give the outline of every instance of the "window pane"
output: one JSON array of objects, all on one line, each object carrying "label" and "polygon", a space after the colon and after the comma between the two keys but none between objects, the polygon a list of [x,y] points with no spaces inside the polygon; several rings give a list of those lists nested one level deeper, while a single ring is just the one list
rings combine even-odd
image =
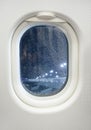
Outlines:
[{"label": "window pane", "polygon": [[55,26],[47,25],[39,25],[31,27],[23,34],[23,35],[20,42],[20,69],[21,81],[23,85],[24,88],[30,93],[37,96],[48,96],[56,94],[64,88],[68,78],[68,41],[66,36],[63,32],[62,30]]}]

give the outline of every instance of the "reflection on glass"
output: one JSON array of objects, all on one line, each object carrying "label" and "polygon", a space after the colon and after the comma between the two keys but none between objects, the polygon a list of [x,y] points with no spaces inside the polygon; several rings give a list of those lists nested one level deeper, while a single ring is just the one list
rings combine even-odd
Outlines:
[{"label": "reflection on glass", "polygon": [[48,96],[53,95],[57,93],[63,89],[67,81],[68,77],[68,43],[67,39],[65,35],[59,28],[55,26],[45,25],[37,25],[39,26],[34,26],[29,28],[23,35],[20,42],[20,67],[21,81],[23,85],[24,88],[30,93],[37,96]]}]

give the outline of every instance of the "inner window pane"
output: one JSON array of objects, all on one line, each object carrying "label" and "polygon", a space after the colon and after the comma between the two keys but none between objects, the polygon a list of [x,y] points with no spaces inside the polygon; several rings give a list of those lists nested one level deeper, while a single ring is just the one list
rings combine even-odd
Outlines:
[{"label": "inner window pane", "polygon": [[50,96],[56,94],[62,90],[64,88],[68,78],[68,41],[66,36],[62,30],[55,26],[47,25],[37,25],[29,28],[23,35],[20,42],[20,71],[21,81],[24,88],[30,93],[37,96]]}]

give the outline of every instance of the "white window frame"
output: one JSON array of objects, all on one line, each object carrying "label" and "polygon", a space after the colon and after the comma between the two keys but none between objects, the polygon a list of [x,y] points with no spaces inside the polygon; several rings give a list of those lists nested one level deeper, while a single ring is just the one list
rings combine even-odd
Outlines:
[{"label": "white window frame", "polygon": [[[51,112],[55,107],[60,106],[68,100],[73,94],[76,89],[77,85],[78,75],[78,41],[76,33],[73,28],[70,22],[63,16],[57,13],[54,13],[50,16],[52,17],[48,17],[50,13],[49,14],[45,12],[45,16],[41,17],[43,15],[43,11],[41,15],[40,16],[41,12],[36,12],[26,16],[21,20],[20,21],[15,29],[14,29],[11,41],[11,74],[12,88],[13,92],[19,100],[24,108],[29,110],[30,111],[34,110],[35,111],[39,112],[39,107],[41,111],[41,112],[50,110]],[[50,96],[42,97],[35,96],[27,92],[22,85],[20,75],[20,67],[19,46],[21,38],[26,31],[27,30],[31,27],[35,25],[40,25],[42,24],[47,25],[52,25],[56,26],[62,30],[66,36],[68,41],[69,57],[68,56],[69,61],[68,70],[69,74],[68,75],[68,80],[63,90],[62,90],[58,93],[55,95]]]}]

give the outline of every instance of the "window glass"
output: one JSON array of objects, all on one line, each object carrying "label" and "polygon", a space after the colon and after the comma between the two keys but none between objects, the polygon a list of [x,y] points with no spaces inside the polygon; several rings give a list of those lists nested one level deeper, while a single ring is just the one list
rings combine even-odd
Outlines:
[{"label": "window glass", "polygon": [[48,25],[37,25],[31,27],[25,32],[21,38],[20,43],[20,71],[21,81],[24,88],[30,93],[37,96],[50,96],[56,94],[62,90],[64,88],[68,78],[68,41],[66,36],[62,30],[56,26]]}]

